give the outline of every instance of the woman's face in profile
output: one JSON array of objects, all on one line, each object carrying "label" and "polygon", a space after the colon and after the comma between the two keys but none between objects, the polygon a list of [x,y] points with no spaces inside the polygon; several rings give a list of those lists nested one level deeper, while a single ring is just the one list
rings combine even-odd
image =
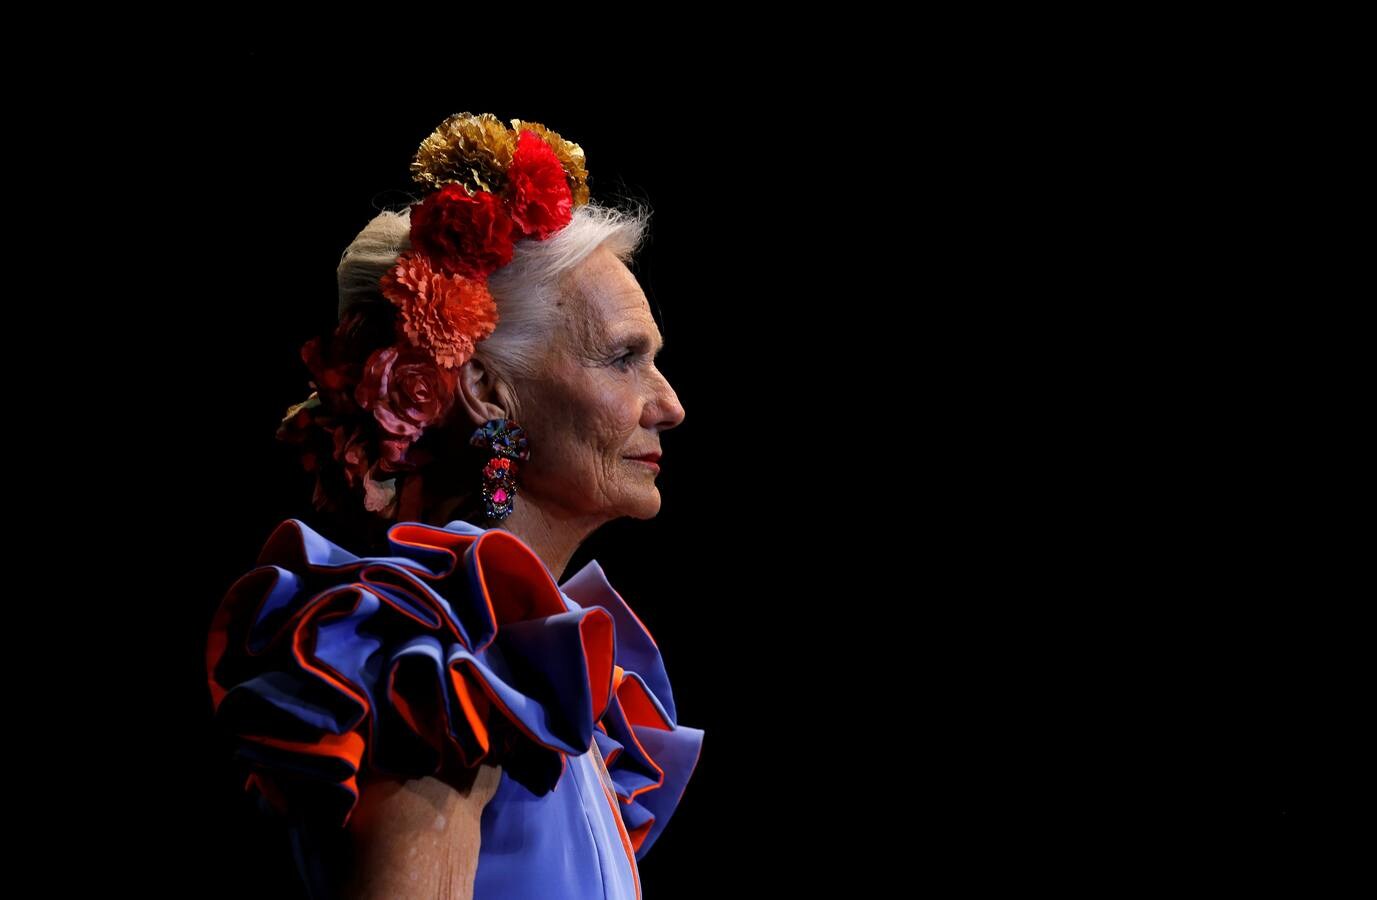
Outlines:
[{"label": "woman's face in profile", "polygon": [[675,392],[654,362],[662,340],[645,295],[632,273],[611,251],[601,246],[565,277],[561,320],[540,378],[516,385],[521,402],[521,423],[531,440],[531,458],[520,467],[522,491],[571,516],[652,518],[659,512],[658,469],[630,457],[661,452],[660,433],[681,423],[685,414]]}]

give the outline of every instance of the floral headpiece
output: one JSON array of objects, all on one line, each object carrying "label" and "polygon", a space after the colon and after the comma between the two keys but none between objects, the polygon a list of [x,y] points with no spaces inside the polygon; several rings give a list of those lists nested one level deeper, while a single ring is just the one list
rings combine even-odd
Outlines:
[{"label": "floral headpiece", "polygon": [[[320,425],[333,438],[327,452],[342,467],[348,488],[363,487],[365,508],[387,518],[397,513],[396,480],[386,475],[423,465],[412,447],[426,427],[443,420],[454,404],[460,368],[495,329],[500,315],[488,287],[488,276],[511,261],[515,240],[544,240],[570,223],[574,209],[590,200],[583,148],[540,124],[513,119],[509,127],[493,115],[464,113],[450,116],[423,140],[411,164],[412,180],[432,190],[410,209],[410,246],[380,278],[380,292],[397,310],[391,327],[381,329],[366,309],[342,310],[338,326],[328,342],[316,337],[304,343],[300,355],[314,377],[309,399],[289,408],[278,430],[279,440],[308,444],[311,425]],[[303,466],[317,473],[315,506],[329,509],[333,504],[321,483],[320,456],[328,449],[319,442],[303,451]]]}]

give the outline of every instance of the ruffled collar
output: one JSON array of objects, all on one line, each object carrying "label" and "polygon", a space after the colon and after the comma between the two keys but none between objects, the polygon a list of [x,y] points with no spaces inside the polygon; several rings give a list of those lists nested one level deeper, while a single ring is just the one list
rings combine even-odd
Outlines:
[{"label": "ruffled collar", "polygon": [[233,584],[214,616],[207,648],[208,675],[218,722],[238,738],[237,755],[251,770],[245,789],[255,788],[280,811],[296,805],[331,808],[342,825],[358,801],[356,777],[366,764],[390,774],[445,777],[488,761],[538,795],[553,789],[565,770],[567,755],[584,753],[595,740],[616,788],[621,813],[639,860],[661,832],[698,760],[703,730],[679,725],[672,691],[658,645],[594,559],[558,586],[534,550],[510,532],[455,520],[442,527],[415,522],[396,523],[388,532],[390,556],[360,557],[333,543],[297,518],[277,526],[259,554],[258,566]]},{"label": "ruffled collar", "polygon": [[[598,560],[593,559],[557,586],[569,609],[576,610],[592,607],[601,607],[612,614],[616,627],[618,662],[623,669],[632,669],[642,678],[669,720],[677,720],[671,687],[660,652],[649,630],[610,582]],[[501,529],[486,529],[463,520],[454,520],[444,526],[445,530],[476,536],[489,531],[505,531]],[[544,566],[546,573],[550,575],[548,566]]]}]

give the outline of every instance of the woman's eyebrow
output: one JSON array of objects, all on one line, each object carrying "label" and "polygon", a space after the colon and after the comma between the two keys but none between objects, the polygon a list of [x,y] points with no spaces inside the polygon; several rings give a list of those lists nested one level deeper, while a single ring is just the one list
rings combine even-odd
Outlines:
[{"label": "woman's eyebrow", "polygon": [[657,341],[650,338],[643,334],[637,334],[622,339],[616,342],[620,344],[633,347],[639,350],[645,350],[653,346],[655,354],[658,355],[665,347],[665,340],[662,336]]}]

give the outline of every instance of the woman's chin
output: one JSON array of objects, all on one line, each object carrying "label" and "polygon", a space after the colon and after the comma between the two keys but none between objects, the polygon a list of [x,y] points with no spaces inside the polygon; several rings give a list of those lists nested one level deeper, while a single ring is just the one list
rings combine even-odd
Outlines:
[{"label": "woman's chin", "polygon": [[634,498],[627,505],[625,515],[631,518],[644,520],[654,518],[660,510],[661,504],[660,490],[652,485],[645,492]]}]

